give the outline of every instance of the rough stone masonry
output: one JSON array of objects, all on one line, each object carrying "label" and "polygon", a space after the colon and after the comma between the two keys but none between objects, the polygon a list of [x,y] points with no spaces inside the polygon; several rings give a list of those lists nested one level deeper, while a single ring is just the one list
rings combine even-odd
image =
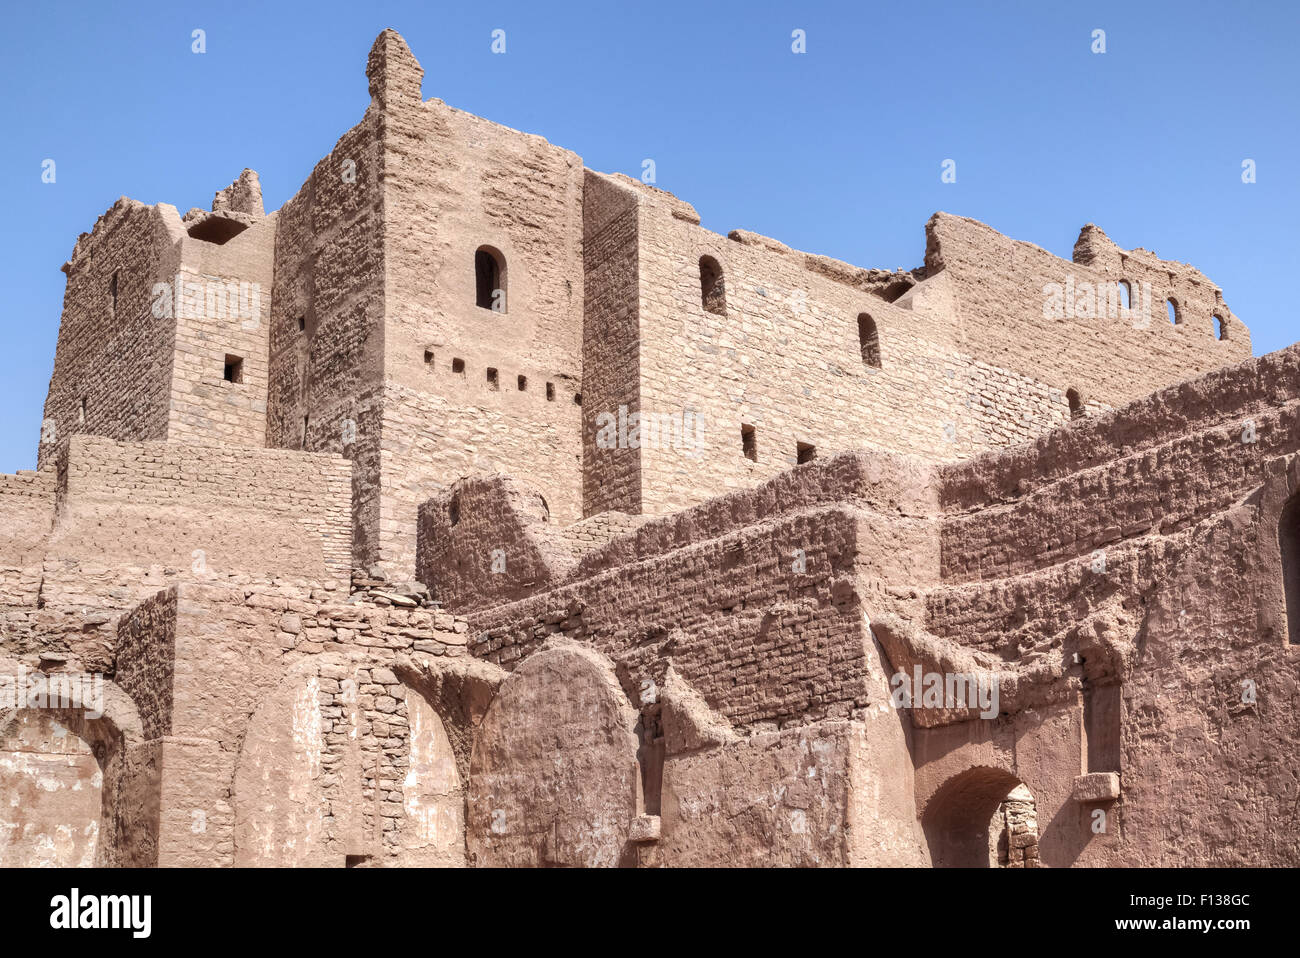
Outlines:
[{"label": "rough stone masonry", "polygon": [[279,211],[265,212],[257,174],[246,169],[204,212],[119,199],[74,246],[36,470],[0,478],[0,865],[1039,866],[1299,865],[1300,346],[1254,359],[1248,331],[1202,272],[1084,228],[1069,262],[962,217],[937,212],[925,226],[925,261],[910,271],[856,268],[744,230],[710,233],[688,203],[637,180],[590,171],[574,153],[422,97],[422,67],[391,29],[377,37],[365,66],[372,104]]}]

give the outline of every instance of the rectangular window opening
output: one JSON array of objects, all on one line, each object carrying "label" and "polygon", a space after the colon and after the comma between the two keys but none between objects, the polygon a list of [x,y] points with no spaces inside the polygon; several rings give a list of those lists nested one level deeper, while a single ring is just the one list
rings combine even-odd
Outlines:
[{"label": "rectangular window opening", "polygon": [[486,378],[490,389],[495,390],[499,390],[499,377],[497,369],[489,367],[486,371]]},{"label": "rectangular window opening", "polygon": [[225,358],[223,377],[225,381],[237,384],[243,384],[243,358],[228,353]]},{"label": "rectangular window opening", "polygon": [[751,461],[758,462],[756,436],[756,428],[752,425],[742,423],[741,427],[742,449],[744,456]]},{"label": "rectangular window opening", "polygon": [[800,442],[797,445],[797,464],[803,464],[813,461],[816,455],[816,450],[814,445],[806,443]]}]

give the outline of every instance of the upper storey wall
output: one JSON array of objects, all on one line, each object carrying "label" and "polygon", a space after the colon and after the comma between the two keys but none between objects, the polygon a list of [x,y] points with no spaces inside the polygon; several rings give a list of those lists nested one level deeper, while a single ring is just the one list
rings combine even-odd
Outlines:
[{"label": "upper storey wall", "polygon": [[380,560],[408,574],[414,565],[418,506],[465,475],[500,470],[536,484],[556,521],[568,524],[582,516],[580,419],[583,313],[583,166],[579,157],[536,136],[508,129],[433,100],[420,100],[421,67],[397,35],[386,32],[377,39],[368,68],[381,136],[384,267],[384,436]]},{"label": "upper storey wall", "polygon": [[356,561],[362,565],[375,559],[379,538],[379,478],[383,409],[383,279],[382,208],[378,118],[374,110],[340,138],[333,151],[318,163],[302,188],[277,213],[274,287],[269,334],[267,446],[335,453],[355,461],[353,496]]},{"label": "upper storey wall", "polygon": [[268,349],[276,231],[274,215],[256,222],[222,244],[186,234],[180,241],[179,282],[203,297],[203,309],[194,308],[196,296],[188,294],[180,299],[184,309],[173,304],[176,334],[169,421],[168,440],[182,442],[218,442],[261,447],[266,444]]},{"label": "upper storey wall", "polygon": [[[932,277],[944,276],[953,295],[953,328],[962,348],[980,359],[1081,394],[1109,406],[1119,406],[1177,382],[1251,357],[1250,331],[1225,306],[1220,290],[1196,269],[1185,264],[1161,260],[1145,250],[1123,251],[1094,226],[1085,227],[1074,250],[1074,262],[1063,260],[1034,245],[1009,238],[975,220],[938,213],[927,224],[926,273]],[[1126,315],[1105,308],[1089,309],[1090,297],[1105,305],[1106,295],[1122,279],[1131,286],[1134,311]],[[1178,326],[1167,317],[1166,299],[1177,302]],[[1226,339],[1217,338],[1214,316],[1224,320]],[[1059,310],[1052,296],[1060,289]]]},{"label": "upper storey wall", "polygon": [[52,377],[44,409],[45,424],[37,461],[42,465],[51,461],[73,433],[90,433],[122,440],[164,439],[167,435],[175,327],[171,320],[153,316],[154,284],[172,281],[179,262],[178,244],[185,233],[176,209],[167,205],[149,206],[123,197],[97,221],[91,233],[82,235],[64,268],[67,280]]},{"label": "upper storey wall", "polygon": [[[820,456],[848,448],[910,453],[934,461],[961,459],[1026,440],[1071,418],[1066,382],[1045,382],[972,354],[954,321],[953,289],[942,274],[918,284],[912,275],[864,269],[790,249],[775,241],[738,230],[723,238],[702,228],[688,205],[628,180],[625,188],[639,191],[639,316],[640,413],[691,419],[694,448],[641,447],[643,512],[659,515],[735,489],[748,488],[794,465],[801,444]],[[721,274],[721,290],[705,304],[706,260]],[[594,431],[599,414],[618,412],[586,406],[586,430]]]}]

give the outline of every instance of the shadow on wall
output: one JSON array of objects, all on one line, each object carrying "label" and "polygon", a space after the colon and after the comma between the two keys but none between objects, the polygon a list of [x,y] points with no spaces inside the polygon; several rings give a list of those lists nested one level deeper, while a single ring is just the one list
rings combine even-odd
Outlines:
[{"label": "shadow on wall", "polygon": [[1037,827],[1032,793],[1016,776],[1005,770],[991,767],[974,767],[954,776],[935,793],[922,815],[922,825],[934,867],[1037,867]]}]

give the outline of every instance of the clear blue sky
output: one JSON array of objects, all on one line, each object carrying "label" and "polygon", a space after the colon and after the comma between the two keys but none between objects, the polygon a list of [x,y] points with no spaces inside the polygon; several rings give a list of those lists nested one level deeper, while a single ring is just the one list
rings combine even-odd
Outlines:
[{"label": "clear blue sky", "polygon": [[[1299,274],[1300,126],[1297,122],[1299,5],[1295,2],[1207,3],[910,2],[860,3],[669,2],[605,3],[272,2],[9,4],[0,38],[0,172],[8,189],[0,249],[3,355],[0,472],[32,467],[53,359],[67,260],[74,242],[118,196],[202,208],[247,165],[260,173],[268,211],[281,205],[368,105],[364,63],[375,34],[389,25],[403,34],[425,69],[424,95],[573,149],[591,168],[639,176],[644,157],[656,160],[658,185],[693,203],[710,230],[745,228],[863,266],[914,267],[923,261],[925,220],[938,209],[976,218],[1067,258],[1082,224],[1095,221],[1118,243],[1196,265],[1223,288],[1229,307],[1251,327],[1257,354],[1300,340],[1290,286]],[[1258,183],[1240,182],[1244,158],[1256,160]],[[806,30],[807,54],[791,53],[791,32]],[[957,162],[957,183],[940,183],[941,162]],[[491,31],[505,29],[507,53],[491,53]],[[191,53],[191,31],[206,30],[206,54]],[[1093,29],[1106,30],[1106,54],[1091,53]],[[57,183],[40,182],[45,158],[57,162]]]}]

